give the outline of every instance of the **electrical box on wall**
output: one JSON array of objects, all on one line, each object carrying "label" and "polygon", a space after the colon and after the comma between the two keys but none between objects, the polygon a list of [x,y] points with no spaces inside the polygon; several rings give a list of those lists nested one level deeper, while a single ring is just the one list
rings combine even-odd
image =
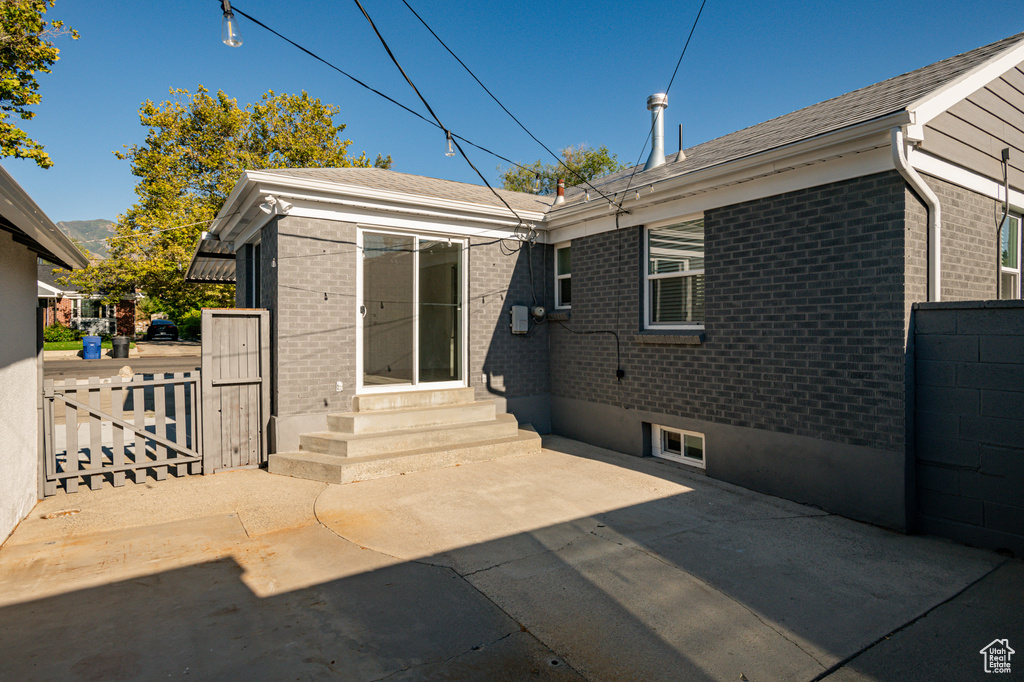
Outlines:
[{"label": "electrical box on wall", "polygon": [[510,310],[511,322],[511,330],[513,334],[526,334],[529,329],[529,308],[524,305],[513,305]]}]

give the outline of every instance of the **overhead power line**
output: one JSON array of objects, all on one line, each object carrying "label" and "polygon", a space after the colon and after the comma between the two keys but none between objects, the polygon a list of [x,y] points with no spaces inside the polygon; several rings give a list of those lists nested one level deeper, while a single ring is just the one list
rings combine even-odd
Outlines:
[{"label": "overhead power line", "polygon": [[460,141],[500,160],[512,166],[528,171],[532,170],[492,150],[451,131],[446,131],[440,123],[431,120],[422,114],[373,87],[307,48],[291,39],[232,4],[233,11],[269,32],[365,89],[377,95],[426,123],[450,134],[454,140]]},{"label": "overhead power line", "polygon": [[406,0],[402,0],[403,3],[441,45],[467,72],[508,116],[539,145],[553,157],[558,164],[574,175],[581,181],[607,200],[612,202],[612,199],[598,189],[586,178],[576,170],[566,164],[562,159],[531,132],[487,87],[476,75],[448,46]]}]

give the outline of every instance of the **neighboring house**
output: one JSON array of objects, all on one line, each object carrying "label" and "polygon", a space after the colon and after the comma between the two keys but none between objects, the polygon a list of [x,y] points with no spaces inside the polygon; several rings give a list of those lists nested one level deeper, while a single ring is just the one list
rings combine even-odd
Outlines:
[{"label": "neighboring house", "polygon": [[[310,169],[245,172],[194,256],[188,280],[236,282],[239,307],[268,307],[272,320],[272,451],[296,450],[300,433],[323,430],[327,413],[349,410],[354,396],[446,386],[472,386],[479,397],[498,397],[520,422],[623,452],[664,456],[705,471],[707,475],[888,527],[908,530],[914,510],[912,397],[908,393],[907,340],[915,301],[994,299],[998,268],[1005,297],[1020,298],[1020,214],[1024,203],[1024,33],[697,146],[665,156],[661,96],[650,98],[657,144],[645,169],[631,169],[567,191],[563,200],[500,191],[515,215],[486,188],[375,169]],[[510,317],[516,304],[548,306],[546,319],[525,319],[527,334],[511,334]],[[1010,187],[1002,264],[997,262],[996,226],[1004,204],[1003,168]],[[535,244],[521,242],[521,220],[535,229]]]},{"label": "neighboring house", "polygon": [[40,437],[38,407],[41,394],[41,315],[37,314],[36,279],[37,256],[67,268],[83,268],[88,261],[75,246],[51,221],[4,169],[0,168],[0,234],[0,298],[4,303],[0,334],[0,436],[0,541],[5,540],[36,503],[38,492],[38,442]]},{"label": "neighboring house", "polygon": [[87,295],[59,283],[61,269],[41,260],[37,266],[37,293],[39,301],[39,307],[45,310],[44,317],[46,326],[56,323],[93,335],[116,335],[134,336],[136,332],[136,297],[126,297],[114,305],[103,304],[101,295]]}]

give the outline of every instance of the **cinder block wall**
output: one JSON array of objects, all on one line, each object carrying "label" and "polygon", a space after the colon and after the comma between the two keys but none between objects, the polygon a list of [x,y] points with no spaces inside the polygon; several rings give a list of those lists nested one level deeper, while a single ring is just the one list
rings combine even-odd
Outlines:
[{"label": "cinder block wall", "polygon": [[924,303],[914,307],[916,398],[915,429],[918,530],[978,546],[1009,549],[1019,556],[1024,556],[1024,301],[988,301],[984,302]]},{"label": "cinder block wall", "polygon": [[905,526],[906,325],[908,301],[905,255],[908,241],[921,242],[907,222],[907,189],[902,177],[892,171],[706,211],[706,331],[701,345],[653,345],[642,331],[643,264],[641,227],[573,239],[573,301],[570,326],[576,332],[617,331],[625,378],[616,380],[616,340],[609,334],[574,334],[552,325],[551,372],[553,431],[635,454],[644,453],[642,422],[705,432],[708,475],[900,529]]}]

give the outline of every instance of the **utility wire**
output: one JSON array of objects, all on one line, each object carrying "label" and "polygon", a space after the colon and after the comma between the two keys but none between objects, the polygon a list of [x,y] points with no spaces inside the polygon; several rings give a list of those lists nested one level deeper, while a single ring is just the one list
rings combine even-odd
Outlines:
[{"label": "utility wire", "polygon": [[[695,30],[707,0],[703,0],[692,26],[668,85],[665,90],[666,96],[671,88],[681,63]],[[627,182],[622,199],[619,204],[620,209],[639,166],[640,161],[643,157],[644,153],[653,133],[654,127],[653,119],[645,141],[632,172]]]},{"label": "utility wire", "polygon": [[[85,244],[123,239],[129,239],[154,235],[159,233],[177,230],[207,224],[214,222],[217,218],[168,228],[146,231],[147,232],[140,231],[134,234],[124,235],[116,235],[108,237],[89,240],[78,240],[76,243]],[[238,214],[236,212],[223,217],[227,218]]]},{"label": "utility wire", "polygon": [[[444,130],[443,126],[364,82],[308,49],[243,11],[233,4],[232,10],[245,18],[276,36],[362,87],[390,102],[426,123],[439,129]],[[450,132],[453,138],[461,141],[510,165],[526,171],[531,171],[527,167],[451,131],[444,132]]]},{"label": "utility wire", "polygon": [[[440,119],[404,70],[371,18],[359,0],[353,0],[367,20],[392,61],[441,129],[445,132],[448,138],[452,137],[449,129],[443,125]],[[522,226],[524,222],[520,216],[490,184],[465,153],[458,141],[453,141],[459,152],[488,188],[516,218]]]},{"label": "utility wire", "polygon": [[577,171],[569,166],[554,152],[540,140],[510,111],[506,107],[481,81],[476,75],[448,46],[406,0],[402,0],[403,3],[441,45],[467,72],[478,84],[519,127],[555,159],[558,164],[574,175],[580,180],[608,201],[614,201],[597,188],[586,178]]}]

